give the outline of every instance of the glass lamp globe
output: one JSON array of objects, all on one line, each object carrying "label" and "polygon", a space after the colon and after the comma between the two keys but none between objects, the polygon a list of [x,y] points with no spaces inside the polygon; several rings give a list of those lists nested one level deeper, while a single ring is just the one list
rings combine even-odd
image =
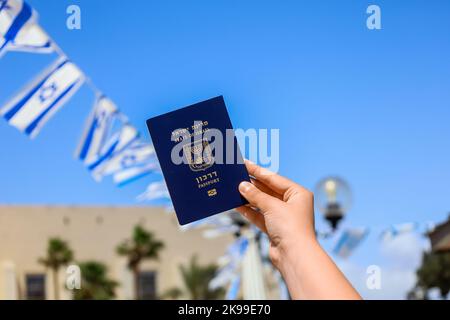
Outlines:
[{"label": "glass lamp globe", "polygon": [[325,218],[330,224],[333,230],[336,230],[339,223],[343,218],[346,212],[350,209],[351,203],[351,191],[349,186],[346,181],[338,177],[332,176],[320,180],[316,186],[314,194],[315,194],[315,198],[316,208],[323,214]]}]

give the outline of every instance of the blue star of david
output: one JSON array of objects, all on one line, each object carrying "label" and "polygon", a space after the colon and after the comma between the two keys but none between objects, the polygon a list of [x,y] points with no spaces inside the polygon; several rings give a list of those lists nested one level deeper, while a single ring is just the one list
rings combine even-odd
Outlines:
[{"label": "blue star of david", "polygon": [[124,156],[121,162],[121,165],[124,167],[128,167],[132,165],[136,162],[137,159],[135,155],[126,155],[128,156]]},{"label": "blue star of david", "polygon": [[8,5],[8,1],[6,0],[0,0],[0,13],[3,10],[11,9],[11,6]]},{"label": "blue star of david", "polygon": [[57,86],[56,83],[52,83],[52,84],[42,88],[40,92],[39,97],[41,103],[45,102],[46,100],[50,98],[55,94],[57,90]]}]

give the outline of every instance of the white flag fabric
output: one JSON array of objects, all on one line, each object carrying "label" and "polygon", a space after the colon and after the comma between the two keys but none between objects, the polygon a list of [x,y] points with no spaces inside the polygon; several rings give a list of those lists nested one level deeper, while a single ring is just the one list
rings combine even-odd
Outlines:
[{"label": "white flag fabric", "polygon": [[240,237],[231,245],[229,247],[227,251],[228,255],[231,257],[232,261],[239,261],[244,255],[248,247],[249,243],[248,239],[245,237]]},{"label": "white flag fabric", "polygon": [[382,240],[387,241],[391,240],[395,238],[400,235],[407,233],[412,232],[418,229],[419,228],[419,224],[415,222],[408,222],[410,223],[406,223],[395,225],[393,225],[383,231],[382,230],[381,236]]},{"label": "white flag fabric", "polygon": [[136,141],[139,137],[139,133],[134,127],[129,124],[124,124],[119,130],[111,135],[104,144],[101,149],[101,150],[96,159],[93,163],[88,164],[88,168],[91,172],[95,180],[100,181],[103,177],[107,175],[109,163],[118,157],[120,157],[123,151],[125,150]]},{"label": "white flag fabric", "polygon": [[155,150],[151,144],[140,142],[142,141],[135,141],[128,147],[108,161],[103,172],[103,175],[108,175],[112,174],[114,183],[120,186],[127,184],[152,172],[158,172],[160,168],[156,158]]},{"label": "white flag fabric", "polygon": [[156,182],[150,183],[145,192],[138,196],[137,199],[139,201],[150,201],[158,199],[170,199],[170,196],[165,182],[164,181],[160,181]]},{"label": "white flag fabric", "polygon": [[208,285],[209,289],[214,290],[225,286],[232,281],[233,278],[238,275],[239,271],[237,265],[235,265],[229,264],[218,270],[214,277],[209,283]]},{"label": "white flag fabric", "polygon": [[27,24],[22,30],[16,37],[14,40],[10,41],[8,46],[5,48],[9,51],[18,51],[36,53],[50,53],[54,51],[50,37],[47,34],[39,25],[35,24]]},{"label": "white flag fabric", "polygon": [[133,181],[152,172],[160,170],[156,157],[155,151],[152,145],[139,141],[139,135],[136,129],[128,123],[124,115],[119,112],[117,107],[110,99],[103,95],[99,95],[96,99],[93,109],[86,123],[85,130],[76,153],[76,157],[80,159],[88,168],[96,181],[101,181],[103,177],[112,175],[115,183],[120,186]]},{"label": "white flag fabric", "polygon": [[238,296],[240,289],[241,278],[240,275],[235,275],[232,280],[225,297],[226,300],[235,300],[239,297]]},{"label": "white flag fabric", "polygon": [[92,112],[87,121],[84,133],[77,151],[75,155],[87,165],[93,164],[100,158],[105,144],[111,132],[114,121],[118,114],[118,109],[114,103],[104,95],[100,95],[96,98]]},{"label": "white flag fabric", "polygon": [[249,242],[246,237],[239,237],[234,243],[229,246],[225,255],[218,260],[222,261],[226,264],[218,270],[214,277],[209,284],[209,288],[213,290],[223,286],[232,281],[239,272],[240,267],[244,256],[247,250]]},{"label": "white flag fabric", "polygon": [[354,228],[356,229],[351,229],[343,231],[333,251],[333,253],[337,255],[342,258],[348,258],[353,252],[360,244],[365,238],[368,234],[369,230],[366,228]]},{"label": "white flag fabric", "polygon": [[[146,163],[138,164],[121,170],[117,172],[113,175],[113,182],[119,186],[123,186],[138,179],[147,175],[153,172],[159,172],[159,165],[154,162],[149,161]],[[172,211],[169,207],[167,210]]]},{"label": "white flag fabric", "polygon": [[66,58],[60,58],[50,68],[46,70],[29,86],[23,90],[0,110],[0,115],[6,119],[8,123],[33,138],[37,135],[43,126],[60,107],[77,91],[84,81],[84,76],[80,69]]},{"label": "white flag fabric", "polygon": [[21,0],[0,0],[0,57],[7,51],[24,51],[36,53],[48,53],[53,52],[52,42],[50,38],[37,23],[37,14],[27,3]]}]

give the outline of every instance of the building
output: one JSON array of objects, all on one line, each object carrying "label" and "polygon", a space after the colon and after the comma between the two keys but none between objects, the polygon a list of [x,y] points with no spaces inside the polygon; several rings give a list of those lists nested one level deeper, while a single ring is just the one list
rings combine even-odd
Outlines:
[{"label": "building", "polygon": [[[126,258],[118,256],[116,252],[117,245],[124,240],[131,237],[134,225],[139,224],[152,232],[166,244],[159,261],[147,261],[143,263],[139,277],[141,293],[144,297],[158,297],[167,290],[175,287],[183,289],[183,284],[179,271],[179,265],[188,263],[191,257],[196,254],[201,264],[216,262],[217,258],[223,254],[232,237],[228,235],[206,240],[200,230],[181,231],[174,214],[165,212],[164,208],[144,207],[86,207],[64,206],[0,206],[0,299],[52,299],[54,294],[52,278],[49,271],[37,262],[39,258],[45,256],[49,237],[59,237],[68,241],[74,252],[76,261],[84,261],[93,260],[105,263],[109,269],[109,275],[120,284],[117,290],[117,298],[122,299],[132,299],[134,295],[133,277],[127,267]],[[58,285],[63,299],[70,299],[72,293],[64,288],[66,275],[65,270],[60,270]]]},{"label": "building", "polygon": [[429,232],[428,234],[432,246],[432,250],[435,252],[450,252],[450,215],[448,219],[448,220],[436,226],[433,231]]}]

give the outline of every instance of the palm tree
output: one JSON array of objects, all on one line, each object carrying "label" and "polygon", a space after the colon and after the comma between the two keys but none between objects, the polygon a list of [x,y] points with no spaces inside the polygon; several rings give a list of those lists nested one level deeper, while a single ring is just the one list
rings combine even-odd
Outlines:
[{"label": "palm tree", "polygon": [[73,252],[70,248],[67,242],[59,238],[50,238],[48,242],[47,253],[46,257],[39,258],[38,262],[42,264],[47,268],[51,269],[53,276],[54,296],[55,300],[59,300],[59,290],[58,275],[60,267],[66,265],[73,260]]},{"label": "palm tree", "polygon": [[442,299],[446,299],[446,298],[450,291],[450,252],[434,253],[436,252],[424,252],[422,259],[422,264],[416,272],[417,276],[417,282],[416,287],[421,289],[425,291],[425,298],[427,297],[427,293],[429,289],[434,288],[438,288]]},{"label": "palm tree", "polygon": [[209,283],[213,278],[217,270],[217,266],[213,264],[202,266],[198,264],[197,256],[193,256],[190,261],[189,265],[187,267],[183,266],[180,266],[180,270],[187,292],[191,299],[195,300],[202,299],[223,299],[224,293],[224,289],[220,288],[213,290],[209,289]]},{"label": "palm tree", "polygon": [[183,292],[181,289],[174,287],[173,287],[164,292],[159,298],[162,299],[176,300],[181,298],[183,294]]},{"label": "palm tree", "polygon": [[92,261],[88,261],[79,264],[81,272],[82,278],[82,287],[80,290],[76,290],[73,296],[75,300],[107,300],[115,298],[115,288],[119,285],[116,281],[109,279],[107,275],[108,271],[106,265],[100,262]]},{"label": "palm tree", "polygon": [[133,273],[135,288],[135,295],[136,299],[139,299],[139,294],[140,290],[139,283],[139,277],[140,265],[143,260],[150,259],[159,259],[159,253],[164,247],[164,243],[161,241],[155,238],[154,234],[146,230],[142,226],[138,225],[134,227],[132,238],[124,241],[117,248],[117,254],[128,257],[128,267]]}]

